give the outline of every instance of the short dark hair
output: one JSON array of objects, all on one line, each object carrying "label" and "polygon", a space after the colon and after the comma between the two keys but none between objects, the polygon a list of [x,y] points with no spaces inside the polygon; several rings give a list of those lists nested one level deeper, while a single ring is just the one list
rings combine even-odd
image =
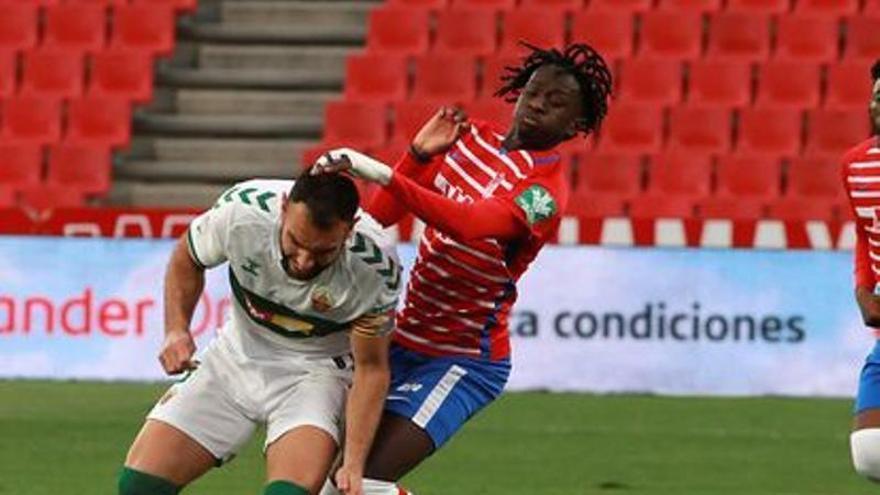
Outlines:
[{"label": "short dark hair", "polygon": [[360,200],[358,191],[352,179],[341,174],[334,173],[311,175],[307,172],[301,175],[295,182],[290,191],[289,198],[290,203],[303,203],[307,206],[313,224],[320,229],[328,229],[335,225],[337,221],[353,222],[358,209]]},{"label": "short dark hair", "polygon": [[608,101],[612,92],[612,75],[605,60],[594,48],[584,43],[576,43],[568,45],[562,50],[554,49],[543,49],[525,42],[519,42],[532,52],[524,58],[519,66],[505,67],[505,74],[501,77],[503,85],[494,96],[505,97],[506,101],[514,102],[535,71],[545,65],[557,66],[575,78],[582,94],[582,104],[581,115],[577,123],[577,129],[585,134],[598,130],[608,110]]},{"label": "short dark hair", "polygon": [[871,69],[871,76],[873,81],[877,81],[880,77],[880,59],[877,59],[873,65]]}]

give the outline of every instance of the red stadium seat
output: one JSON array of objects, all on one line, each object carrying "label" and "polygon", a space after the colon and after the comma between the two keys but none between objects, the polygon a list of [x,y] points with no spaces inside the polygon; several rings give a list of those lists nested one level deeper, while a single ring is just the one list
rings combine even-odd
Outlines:
[{"label": "red stadium seat", "polygon": [[835,60],[838,55],[838,45],[839,29],[838,22],[834,19],[809,15],[788,15],[779,17],[777,28],[777,37],[776,48],[774,56],[778,59],[806,62],[825,63]]},{"label": "red stadium seat", "polygon": [[694,198],[666,195],[654,195],[648,194],[634,197],[630,202],[629,217],[637,219],[676,218],[690,218],[694,216]]},{"label": "red stadium seat", "polygon": [[663,119],[662,112],[659,108],[636,104],[619,103],[611,106],[609,113],[603,124],[598,148],[603,152],[618,153],[645,154],[655,153],[661,148],[662,140]]},{"label": "red stadium seat", "polygon": [[146,51],[156,55],[165,56],[172,55],[175,41],[175,18],[173,10],[167,6],[152,3],[146,4],[118,5],[114,10],[114,18],[112,38],[111,42],[114,47]]},{"label": "red stadium seat", "polygon": [[757,104],[768,107],[799,109],[818,106],[820,99],[820,71],[818,66],[812,64],[794,61],[769,61],[759,67]]},{"label": "red stadium seat", "polygon": [[726,9],[732,11],[760,14],[783,14],[789,10],[789,0],[728,0]]},{"label": "red stadium seat", "polygon": [[516,7],[516,0],[453,0],[453,6],[467,6],[491,9],[496,11],[509,10]]},{"label": "red stadium seat", "polygon": [[571,30],[571,37],[573,41],[586,42],[602,54],[605,59],[609,61],[628,58],[633,53],[633,35],[634,31],[633,24],[633,15],[620,15],[617,11],[609,10],[595,9],[577,12],[573,15]]},{"label": "red stadium seat", "polygon": [[61,185],[55,184],[41,184],[22,188],[19,192],[19,197],[21,202],[25,207],[39,211],[46,211],[61,208],[70,208],[83,206],[85,202],[85,196],[83,192],[66,184]]},{"label": "red stadium seat", "polygon": [[584,0],[522,0],[521,5],[525,7],[535,7],[548,8],[570,12],[578,11],[584,7]]},{"label": "red stadium seat", "polygon": [[76,50],[51,49],[39,49],[26,53],[23,59],[23,78],[21,92],[25,94],[53,98],[74,98],[79,96],[83,93],[84,81],[84,66],[82,54]]},{"label": "red stadium seat", "polygon": [[620,96],[624,101],[663,106],[677,104],[682,99],[681,64],[662,59],[640,58],[623,61],[619,78],[620,90]]},{"label": "red stadium seat", "polygon": [[15,94],[17,87],[17,57],[15,52],[10,50],[0,50],[0,98],[5,98]]},{"label": "red stadium seat", "polygon": [[746,198],[716,197],[710,197],[699,201],[696,205],[697,216],[706,219],[743,220],[753,220],[760,219],[763,215],[763,205],[762,200],[758,200]]},{"label": "red stadium seat", "polygon": [[0,5],[0,50],[22,50],[31,48],[36,45],[38,37],[38,7],[34,4],[8,2]]},{"label": "red stadium seat", "polygon": [[653,156],[650,163],[648,189],[651,194],[659,195],[663,194],[682,197],[699,198],[708,196],[711,192],[712,161],[709,155],[687,152],[680,150],[670,150]]},{"label": "red stadium seat", "polygon": [[717,165],[718,183],[718,195],[737,198],[744,197],[758,199],[771,200],[780,196],[780,186],[781,170],[779,161],[773,157],[766,155],[752,155],[745,153],[738,153],[720,157]]},{"label": "red stadium seat", "polygon": [[724,108],[692,105],[685,105],[672,108],[670,112],[670,130],[668,147],[677,148],[695,153],[708,154],[713,153],[717,154],[729,152],[731,145],[732,137],[731,116],[730,111]]},{"label": "red stadium seat", "polygon": [[492,10],[471,8],[452,8],[438,13],[437,20],[436,38],[433,49],[435,53],[447,53],[470,57],[491,55],[495,52],[497,43],[497,16]]},{"label": "red stadium seat", "polygon": [[502,76],[505,76],[505,67],[515,67],[519,66],[521,60],[517,57],[495,57],[485,60],[482,67],[481,88],[480,94],[484,97],[492,96],[503,85]]},{"label": "red stadium seat", "polygon": [[702,39],[703,21],[700,13],[696,11],[658,10],[646,13],[642,17],[640,56],[649,56],[653,58],[695,59],[700,56],[702,48]]},{"label": "red stadium seat", "polygon": [[127,98],[138,103],[146,103],[152,99],[153,91],[153,66],[151,57],[147,53],[125,50],[109,50],[94,55],[89,94]]},{"label": "red stadium seat", "polygon": [[0,185],[12,188],[18,188],[41,183],[43,154],[41,147],[37,144],[31,144],[4,142],[0,142]]},{"label": "red stadium seat", "polygon": [[768,18],[761,15],[752,15],[741,12],[719,12],[710,16],[709,42],[707,56],[750,62],[762,61],[768,57],[770,45],[770,35]]},{"label": "red stadium seat", "polygon": [[328,102],[325,108],[325,131],[322,144],[327,145],[354,147],[369,149],[382,146],[386,141],[386,129],[387,123],[385,106],[381,104],[340,101]]},{"label": "red stadium seat", "polygon": [[62,185],[75,188],[88,195],[103,195],[109,191],[111,184],[111,156],[109,150],[104,147],[93,147],[69,144],[61,144],[52,148],[49,157],[49,163],[47,180],[48,184]]},{"label": "red stadium seat", "polygon": [[708,105],[726,107],[742,107],[748,105],[751,100],[751,67],[745,63],[720,61],[711,59],[692,62],[690,70],[690,81],[688,95],[688,100],[690,104]]},{"label": "red stadium seat", "polygon": [[15,191],[11,188],[0,185],[0,208],[9,208],[15,206],[16,202],[16,196]]},{"label": "red stadium seat", "polygon": [[421,57],[416,60],[415,80],[412,98],[444,104],[460,104],[474,99],[476,94],[476,68],[474,58],[435,54]]},{"label": "red stadium seat", "polygon": [[811,220],[830,221],[835,218],[835,212],[836,202],[832,201],[813,198],[780,198],[769,203],[767,210],[767,217],[784,221],[802,222]]},{"label": "red stadium seat", "polygon": [[841,175],[837,157],[817,155],[807,155],[796,157],[791,160],[787,171],[788,182],[787,195],[796,197],[838,199],[844,197],[844,191],[841,179]]},{"label": "red stadium seat", "polygon": [[66,3],[49,7],[46,11],[46,20],[44,45],[61,48],[95,52],[103,49],[106,42],[107,14],[103,6],[96,3]]},{"label": "red stadium seat", "polygon": [[642,170],[641,159],[635,155],[607,154],[590,154],[579,160],[581,164],[577,169],[578,179],[574,189],[599,193],[612,193],[622,197],[629,197],[639,194],[642,189]]},{"label": "red stadium seat", "polygon": [[346,61],[345,93],[345,99],[352,101],[372,101],[381,102],[400,101],[405,99],[407,95],[407,63],[405,58],[397,55],[363,53],[349,56]]},{"label": "red stadium seat", "polygon": [[812,15],[819,15],[831,17],[835,16],[840,17],[857,13],[859,9],[859,0],[797,0],[795,3],[795,12],[800,12]]},{"label": "red stadium seat", "polygon": [[659,9],[670,10],[704,12],[713,12],[721,9],[722,5],[722,0],[660,0]]},{"label": "red stadium seat", "polygon": [[422,9],[394,7],[381,7],[372,11],[369,16],[368,27],[367,47],[369,51],[402,55],[417,55],[425,53],[428,49],[429,35],[428,12]]},{"label": "red stadium seat", "polygon": [[866,61],[858,62],[844,62],[828,66],[826,97],[824,105],[827,108],[850,109],[865,109],[867,104],[870,100],[872,87],[870,73],[871,63]]},{"label": "red stadium seat", "polygon": [[47,144],[59,141],[61,134],[61,122],[60,105],[57,100],[37,97],[19,96],[3,101],[3,137],[17,141],[40,144]]},{"label": "red stadium seat", "polygon": [[880,0],[866,0],[863,8],[861,14],[862,16],[874,18],[880,18]]},{"label": "red stadium seat", "polygon": [[652,0],[591,0],[589,3],[589,9],[595,9],[616,10],[619,12],[627,12],[632,13],[650,11],[652,7]]},{"label": "red stadium seat", "polygon": [[94,146],[99,145],[103,147],[125,147],[130,143],[131,135],[131,107],[128,101],[123,99],[102,97],[87,97],[70,102],[68,116],[68,130],[64,141],[73,144]]},{"label": "red stadium seat", "polygon": [[740,117],[738,150],[745,152],[792,156],[800,152],[802,120],[801,113],[793,110],[765,108],[750,108],[741,110]]},{"label": "red stadium seat", "polygon": [[856,16],[848,19],[846,29],[847,34],[844,52],[844,58],[852,60],[860,60],[873,63],[880,55],[880,18]]},{"label": "red stadium seat", "polygon": [[520,55],[525,54],[527,49],[519,45],[520,40],[537,46],[546,48],[551,47],[562,48],[565,42],[565,36],[564,13],[559,10],[536,7],[532,8],[524,7],[505,13],[503,19],[502,40],[500,49],[502,53],[510,55]]},{"label": "red stadium seat", "polygon": [[503,132],[509,128],[512,121],[514,106],[506,102],[499,98],[488,97],[478,99],[466,104],[464,108],[469,117],[490,122],[496,125],[499,131]]},{"label": "red stadium seat", "polygon": [[599,194],[588,191],[581,191],[575,190],[571,193],[566,213],[584,218],[596,218],[619,217],[624,215],[626,210],[627,199],[614,194]]},{"label": "red stadium seat", "polygon": [[407,148],[416,134],[429,119],[441,108],[437,104],[420,101],[408,101],[394,104],[394,116],[393,120],[391,146],[399,148]]},{"label": "red stadium seat", "polygon": [[808,129],[806,145],[806,152],[814,154],[828,154],[835,157],[839,157],[851,147],[867,138],[870,134],[869,120],[864,110],[849,110],[817,109],[810,112],[808,120]]}]

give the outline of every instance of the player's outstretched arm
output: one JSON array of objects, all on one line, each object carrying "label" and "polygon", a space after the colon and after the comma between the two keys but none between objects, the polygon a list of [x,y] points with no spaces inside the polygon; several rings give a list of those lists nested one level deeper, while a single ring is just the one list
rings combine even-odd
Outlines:
[{"label": "player's outstretched arm", "polygon": [[192,316],[204,286],[204,268],[196,264],[190,254],[186,236],[183,236],[177,244],[173,252],[166,271],[164,294],[165,320],[165,336],[159,359],[166,373],[175,374],[195,368],[197,363],[192,359],[196,349],[195,343],[189,330]]},{"label": "player's outstretched arm", "polygon": [[346,424],[345,447],[343,455],[343,464],[336,474],[336,486],[346,495],[363,495],[362,484],[365,462],[377,428],[390,381],[390,373],[388,351],[390,340],[388,329],[393,321],[391,315],[368,315],[356,321],[351,336],[352,350],[354,358],[354,376],[346,407]]}]

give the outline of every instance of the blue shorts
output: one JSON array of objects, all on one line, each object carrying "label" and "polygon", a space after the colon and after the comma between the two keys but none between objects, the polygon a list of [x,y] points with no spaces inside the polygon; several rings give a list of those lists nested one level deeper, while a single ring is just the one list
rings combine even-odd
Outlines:
[{"label": "blue shorts", "polygon": [[872,351],[868,356],[861,372],[857,396],[855,406],[855,413],[857,414],[867,409],[880,408],[880,340],[878,340]]},{"label": "blue shorts", "polygon": [[467,420],[500,395],[507,381],[511,368],[510,360],[492,361],[463,357],[434,357],[412,351],[393,344],[390,352],[391,372],[391,383],[385,405],[385,411],[407,418],[429,434],[436,449],[443,445]]}]

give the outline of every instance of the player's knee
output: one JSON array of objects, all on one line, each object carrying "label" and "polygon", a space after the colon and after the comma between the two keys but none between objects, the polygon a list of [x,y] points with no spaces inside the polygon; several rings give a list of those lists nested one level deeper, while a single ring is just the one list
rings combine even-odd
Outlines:
[{"label": "player's knee", "polygon": [[867,428],[852,432],[850,437],[851,451],[853,465],[857,473],[875,482],[880,482],[880,428]]},{"label": "player's knee", "polygon": [[303,487],[289,481],[279,480],[271,482],[264,487],[263,495],[310,495],[309,490]]},{"label": "player's knee", "polygon": [[180,488],[168,480],[133,469],[124,467],[120,473],[118,481],[118,491],[119,495],[178,495]]},{"label": "player's knee", "polygon": [[414,495],[413,493],[402,488],[393,482],[379,480],[375,479],[365,478],[362,485],[364,495]]}]

